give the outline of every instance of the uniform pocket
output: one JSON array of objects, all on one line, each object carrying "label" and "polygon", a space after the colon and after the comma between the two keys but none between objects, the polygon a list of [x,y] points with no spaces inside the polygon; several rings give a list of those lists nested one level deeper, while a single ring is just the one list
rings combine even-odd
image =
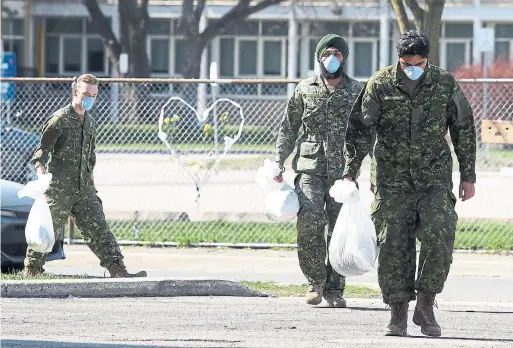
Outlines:
[{"label": "uniform pocket", "polygon": [[300,144],[299,152],[300,156],[308,158],[312,158],[317,156],[320,151],[321,147],[321,143],[304,142]]},{"label": "uniform pocket", "polygon": [[454,208],[457,202],[457,198],[454,193],[450,190],[448,190],[449,197],[451,202],[453,206]]}]

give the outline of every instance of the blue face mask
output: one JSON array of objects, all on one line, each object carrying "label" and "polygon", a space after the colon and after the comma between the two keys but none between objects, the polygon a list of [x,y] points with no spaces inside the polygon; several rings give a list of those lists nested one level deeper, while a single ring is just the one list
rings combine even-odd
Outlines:
[{"label": "blue face mask", "polygon": [[424,71],[425,70],[420,67],[416,66],[410,66],[404,69],[404,70],[407,76],[412,80],[417,80],[423,75]]},{"label": "blue face mask", "polygon": [[334,55],[330,55],[330,56],[326,58],[323,62],[323,64],[326,69],[329,73],[334,73],[338,70],[340,66],[340,62],[339,61]]},{"label": "blue face mask", "polygon": [[92,109],[94,103],[94,99],[92,97],[88,96],[87,96],[83,99],[82,99],[80,104],[82,109],[85,111],[90,111],[88,110]]}]

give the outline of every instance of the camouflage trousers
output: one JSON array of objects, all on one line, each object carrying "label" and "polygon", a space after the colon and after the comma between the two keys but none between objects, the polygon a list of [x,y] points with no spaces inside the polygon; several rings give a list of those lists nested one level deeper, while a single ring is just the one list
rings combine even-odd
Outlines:
[{"label": "camouflage trousers", "polygon": [[[456,227],[458,218],[455,208],[456,198],[449,189],[432,189],[425,193],[389,193],[385,195],[380,195],[379,188],[371,207],[371,213],[378,236],[379,253],[378,280],[385,304],[415,300],[415,290],[437,294],[442,292],[446,280],[451,266]],[[416,238],[420,241],[421,245],[418,263],[417,279],[415,281],[417,256],[416,249]]]},{"label": "camouflage trousers", "polygon": [[[334,291],[339,291],[344,292],[345,284],[345,278],[337,273],[333,270],[327,257],[327,251],[336,221],[340,211],[342,204],[336,202],[329,194],[329,190],[334,182],[327,179],[326,177],[299,173],[295,179],[295,190],[299,199],[300,208],[297,218],[297,234],[298,256],[300,268],[307,279],[310,285],[319,286],[324,286],[325,292]],[[325,240],[325,227],[327,222],[329,231]]]},{"label": "camouflage trousers", "polygon": [[[46,196],[50,209],[52,217],[54,230],[56,238],[59,234],[61,229],[66,223],[70,216],[88,246],[99,259],[102,267],[108,268],[117,261],[123,259],[119,246],[106,221],[101,200],[96,194],[81,195],[77,193],[59,192],[51,188],[47,192]],[[41,269],[45,263],[48,255],[47,253],[41,253],[28,248],[24,262],[26,268]]]}]

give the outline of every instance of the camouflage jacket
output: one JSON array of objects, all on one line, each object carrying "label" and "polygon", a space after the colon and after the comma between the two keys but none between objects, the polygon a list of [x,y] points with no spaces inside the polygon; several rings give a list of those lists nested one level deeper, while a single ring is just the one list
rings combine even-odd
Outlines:
[{"label": "camouflage jacket", "polygon": [[49,189],[57,189],[63,191],[84,192],[82,193],[96,192],[93,177],[93,170],[96,163],[95,146],[96,136],[94,119],[86,113],[82,124],[71,104],[55,112],[44,124],[39,145],[36,150],[32,160],[36,167],[45,166],[46,170],[53,176]]},{"label": "camouflage jacket", "polygon": [[[300,81],[289,100],[280,126],[276,145],[277,151],[276,160],[281,167],[297,145],[297,151],[292,164],[293,169],[298,172],[327,176],[332,179],[340,179],[344,168],[343,147],[345,131],[350,111],[363,85],[359,82],[350,78],[344,74],[342,83],[336,87],[333,93],[329,92],[322,79],[317,76],[311,77]],[[302,126],[302,133],[298,140],[298,133]]]},{"label": "camouflage jacket", "polygon": [[[475,182],[476,134],[472,109],[454,77],[447,72],[435,66],[429,65],[425,76],[413,93],[412,98],[398,74],[398,65],[392,65],[374,74],[365,85],[360,94],[351,113],[347,129],[344,149],[346,162],[344,176],[356,177],[362,162],[373,146],[376,188],[383,191],[398,190],[406,191],[417,190],[425,190],[435,186],[440,187],[452,188],[452,154],[445,137],[449,130],[459,164],[462,181]],[[377,142],[371,141],[374,135]]]}]

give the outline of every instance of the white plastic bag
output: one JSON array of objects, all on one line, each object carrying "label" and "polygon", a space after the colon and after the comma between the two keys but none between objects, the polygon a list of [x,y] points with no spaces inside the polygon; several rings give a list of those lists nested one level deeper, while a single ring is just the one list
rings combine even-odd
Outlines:
[{"label": "white plastic bag", "polygon": [[296,217],[299,210],[299,203],[297,195],[293,187],[284,182],[280,183],[275,182],[273,178],[280,174],[280,169],[276,163],[266,158],[264,161],[264,166],[258,168],[255,181],[259,188],[266,192],[265,203],[268,219],[276,221],[287,221]]},{"label": "white plastic bag", "polygon": [[55,242],[55,238],[51,213],[46,198],[44,194],[48,188],[52,177],[52,173],[49,173],[39,176],[37,180],[28,182],[18,193],[18,198],[26,197],[30,197],[35,199],[30,211],[27,223],[25,229],[25,235],[28,246],[35,251],[43,253],[47,253],[52,250]]},{"label": "white plastic bag", "polygon": [[330,190],[330,195],[338,202],[343,204],[335,225],[329,248],[329,260],[334,270],[338,273],[345,276],[355,276],[364,274],[374,270],[377,254],[377,240],[375,227],[370,215],[359,196],[359,192],[354,182],[337,180]]}]

